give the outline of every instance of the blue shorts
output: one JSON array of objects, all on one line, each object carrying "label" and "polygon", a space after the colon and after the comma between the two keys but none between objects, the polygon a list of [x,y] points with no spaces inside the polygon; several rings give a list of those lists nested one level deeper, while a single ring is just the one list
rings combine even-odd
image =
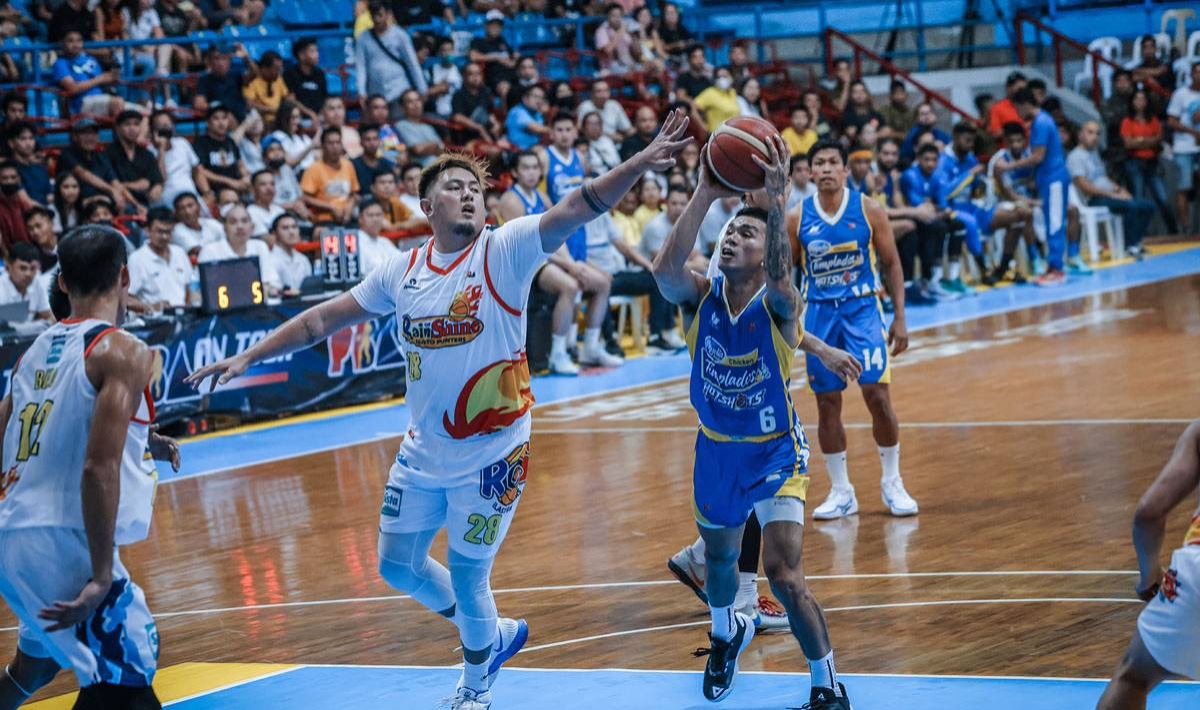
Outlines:
[{"label": "blue shorts", "polygon": [[[858,384],[890,383],[890,360],[887,342],[887,334],[877,297],[860,297],[837,301],[811,301],[807,304],[804,321],[804,333],[813,335],[835,348],[845,350],[859,360],[863,367]],[[841,377],[824,367],[818,358],[810,354],[805,357],[810,389],[816,394],[845,390],[846,384]]]},{"label": "blue shorts", "polygon": [[732,528],[745,524],[757,503],[779,497],[789,497],[806,500],[809,478],[807,472],[809,445],[798,419],[790,433],[762,442],[715,441],[702,431],[697,436],[693,482],[694,492],[694,512],[699,525],[716,528]]}]

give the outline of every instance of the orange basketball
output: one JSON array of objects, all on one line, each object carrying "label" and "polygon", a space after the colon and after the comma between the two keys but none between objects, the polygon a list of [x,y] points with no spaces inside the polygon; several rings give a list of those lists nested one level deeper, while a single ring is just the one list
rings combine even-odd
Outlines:
[{"label": "orange basketball", "polygon": [[777,129],[768,121],[755,117],[737,117],[725,121],[711,136],[708,143],[708,166],[716,179],[731,189],[741,192],[750,192],[763,188],[765,180],[764,172],[750,157],[757,154],[761,160],[768,160],[767,141],[772,135],[778,135]]}]

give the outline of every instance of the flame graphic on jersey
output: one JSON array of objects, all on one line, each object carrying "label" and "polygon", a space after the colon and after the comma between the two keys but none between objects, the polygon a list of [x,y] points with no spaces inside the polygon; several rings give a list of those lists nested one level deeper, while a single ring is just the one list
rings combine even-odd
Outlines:
[{"label": "flame graphic on jersey", "polygon": [[17,470],[17,466],[14,466],[6,472],[0,474],[0,501],[5,500],[9,491],[21,478]]},{"label": "flame graphic on jersey", "polygon": [[453,420],[449,412],[444,412],[443,425],[447,433],[455,439],[465,439],[471,436],[499,431],[518,421],[532,406],[531,378],[525,353],[519,359],[500,361],[487,366],[471,377],[461,391],[455,406]]}]

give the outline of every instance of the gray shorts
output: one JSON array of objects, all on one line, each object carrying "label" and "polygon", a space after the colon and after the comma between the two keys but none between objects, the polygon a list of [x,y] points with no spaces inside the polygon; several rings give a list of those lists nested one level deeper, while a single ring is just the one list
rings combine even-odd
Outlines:
[{"label": "gray shorts", "polygon": [[1179,169],[1180,173],[1177,189],[1180,192],[1191,190],[1194,184],[1194,179],[1196,171],[1200,168],[1200,154],[1192,153],[1175,153],[1173,160],[1175,164]]}]

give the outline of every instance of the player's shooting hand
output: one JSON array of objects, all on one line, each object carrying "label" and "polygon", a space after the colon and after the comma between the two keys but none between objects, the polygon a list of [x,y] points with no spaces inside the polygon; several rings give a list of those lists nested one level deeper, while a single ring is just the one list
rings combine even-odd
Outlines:
[{"label": "player's shooting hand", "polygon": [[676,109],[669,113],[655,138],[635,159],[641,163],[642,169],[660,172],[668,170],[676,165],[676,155],[693,140],[686,132],[690,120],[685,111]]},{"label": "player's shooting hand", "polygon": [[181,455],[178,441],[172,438],[164,436],[158,433],[156,427],[150,431],[149,444],[150,453],[155,461],[169,461],[174,472],[179,472],[181,465]]},{"label": "player's shooting hand", "polygon": [[49,607],[43,608],[38,614],[39,619],[54,622],[46,629],[47,633],[71,628],[88,619],[108,594],[112,584],[111,580],[103,581],[89,580],[75,599],[69,602],[56,601]]},{"label": "player's shooting hand", "polygon": [[764,187],[769,195],[776,198],[782,198],[786,196],[786,192],[789,181],[789,163],[790,155],[786,144],[780,135],[776,134],[766,140],[768,160],[764,161],[754,154],[750,154],[753,160],[765,173]]},{"label": "player's shooting hand", "polygon": [[737,191],[729,188],[716,179],[708,165],[708,154],[710,145],[706,144],[702,149],[701,157],[698,168],[698,186],[716,199],[721,199],[729,197],[736,197],[742,194]]},{"label": "player's shooting hand", "polygon": [[909,346],[909,341],[906,324],[903,319],[895,319],[889,328],[888,339],[888,343],[891,348],[891,356],[896,356],[907,350]]},{"label": "player's shooting hand", "polygon": [[240,356],[235,356],[201,368],[192,373],[185,378],[184,382],[199,392],[205,379],[212,377],[209,393],[213,392],[218,384],[223,385],[242,374],[248,369],[249,363]]},{"label": "player's shooting hand", "polygon": [[819,359],[827,369],[836,374],[846,382],[856,382],[862,373],[862,364],[851,354],[843,350],[829,346]]}]

